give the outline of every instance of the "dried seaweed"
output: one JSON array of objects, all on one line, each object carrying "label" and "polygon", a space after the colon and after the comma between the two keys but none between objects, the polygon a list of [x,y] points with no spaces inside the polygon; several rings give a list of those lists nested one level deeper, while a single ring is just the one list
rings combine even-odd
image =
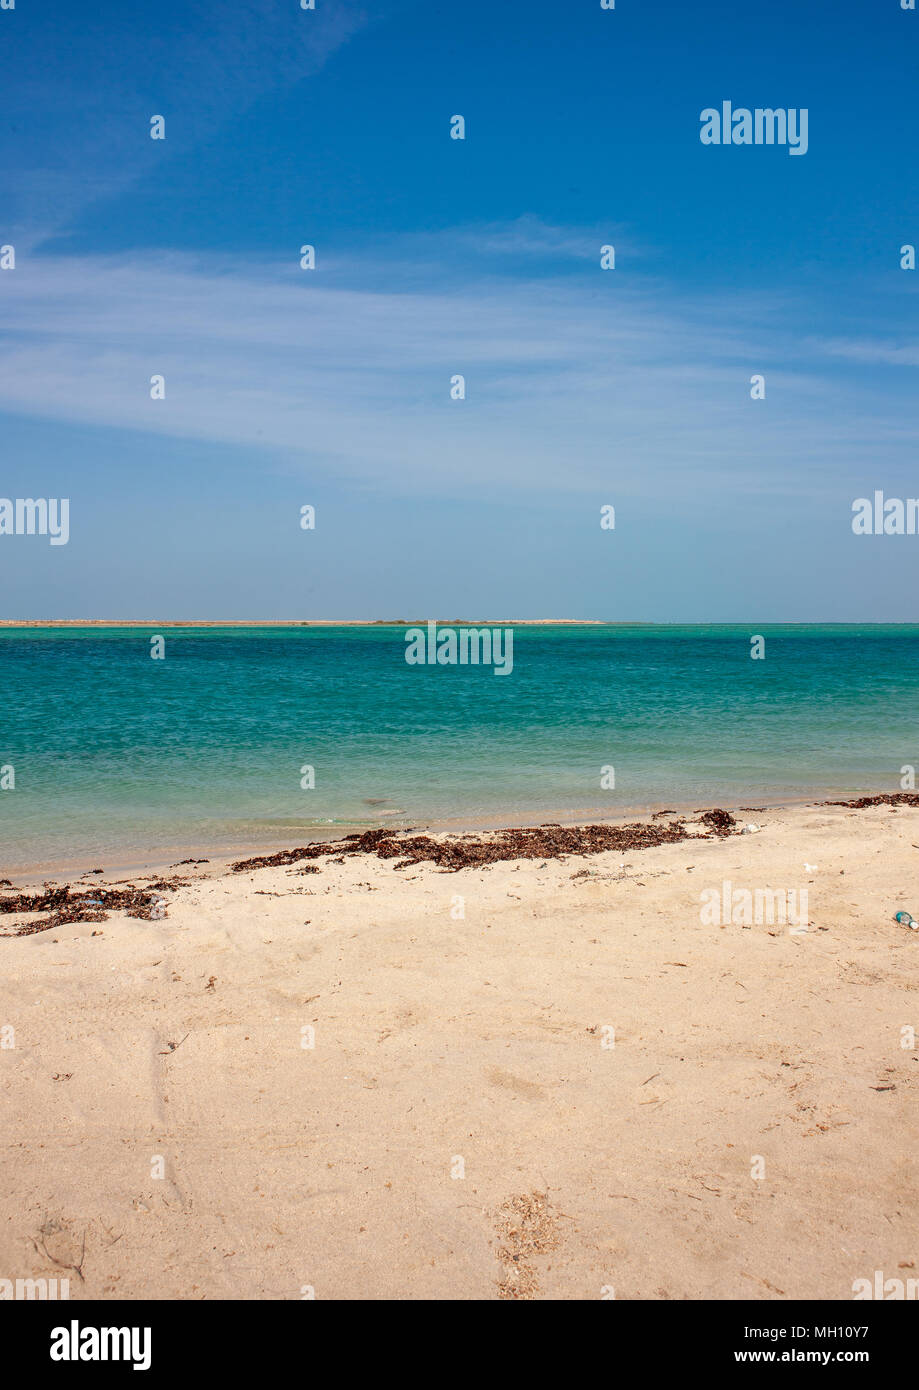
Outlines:
[{"label": "dried seaweed", "polygon": [[731,813],[716,808],[705,812],[696,823],[708,827],[702,836],[691,834],[682,818],[665,825],[634,823],[623,825],[549,826],[504,829],[489,835],[461,835],[440,839],[382,828],[346,836],[337,841],[318,841],[302,847],[239,861],[230,866],[233,872],[290,865],[303,860],[330,856],[340,863],[346,855],[371,853],[382,859],[396,859],[395,868],[404,868],[422,862],[431,862],[447,872],[515,859],[544,859],[615,851],[624,852],[717,835],[721,837],[734,833],[735,821]]},{"label": "dried seaweed", "polygon": [[881,805],[904,805],[919,806],[919,793],[911,792],[900,792],[865,796],[852,800],[834,801],[828,801],[820,804],[827,806],[835,806],[853,809],[861,809]]},{"label": "dried seaweed", "polygon": [[160,895],[162,890],[183,886],[188,880],[160,880],[142,889],[132,886],[122,889],[97,887],[75,888],[68,884],[57,886],[45,882],[43,893],[20,892],[10,895],[0,894],[0,914],[43,912],[49,914],[40,920],[26,924],[17,931],[6,935],[25,936],[35,934],[71,922],[94,922],[107,920],[110,910],[124,911],[127,916],[145,920],[158,920],[166,915],[165,903]]},{"label": "dried seaweed", "polygon": [[725,837],[731,834],[736,824],[735,818],[728,812],[722,809],[715,808],[701,812],[700,821],[709,826],[712,833],[718,836]]}]

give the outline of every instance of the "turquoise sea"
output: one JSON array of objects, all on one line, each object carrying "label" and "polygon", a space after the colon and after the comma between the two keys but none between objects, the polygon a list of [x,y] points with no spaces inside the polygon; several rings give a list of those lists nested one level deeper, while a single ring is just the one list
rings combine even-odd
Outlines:
[{"label": "turquoise sea", "polygon": [[[151,628],[0,629],[0,767],[14,768],[15,787],[0,791],[0,870],[52,865],[128,864],[174,852],[295,843],[322,829],[383,824],[508,824],[517,821],[612,816],[650,807],[752,806],[839,793],[899,790],[902,765],[919,765],[919,626],[516,626],[511,675],[497,678],[490,666],[407,665],[404,626],[164,629],[165,660],[150,658]],[[752,635],[765,638],[765,659],[750,659]],[[301,788],[302,767],[315,768],[315,787]],[[615,788],[601,788],[602,768],[614,768]]]}]

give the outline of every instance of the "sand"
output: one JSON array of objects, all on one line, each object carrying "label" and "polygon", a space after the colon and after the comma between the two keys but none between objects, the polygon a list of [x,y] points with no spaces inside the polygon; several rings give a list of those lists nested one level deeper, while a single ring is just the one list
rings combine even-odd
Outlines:
[{"label": "sand", "polygon": [[[362,855],[303,874],[298,865],[231,874],[215,862],[183,870],[195,880],[171,894],[164,921],[121,915],[1,942],[0,1039],[3,1169],[0,1202],[0,1278],[69,1276],[72,1299],[501,1299],[850,1299],[856,1278],[919,1277],[918,1120],[919,934],[892,921],[898,907],[919,913],[919,809],[808,807],[741,815],[760,832],[561,860],[505,862],[454,873]],[[728,880],[737,888],[807,889],[809,926],[702,922],[700,895]]]}]

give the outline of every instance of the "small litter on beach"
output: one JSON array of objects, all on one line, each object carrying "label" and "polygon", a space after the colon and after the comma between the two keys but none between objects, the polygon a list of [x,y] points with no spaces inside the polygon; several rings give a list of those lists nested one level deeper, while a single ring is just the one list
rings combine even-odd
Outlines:
[{"label": "small litter on beach", "polygon": [[740,834],[746,834],[759,833],[761,826],[751,823],[742,827]]},{"label": "small litter on beach", "polygon": [[895,919],[899,924],[907,926],[913,930],[919,930],[919,924],[908,911],[903,910],[896,913]]}]

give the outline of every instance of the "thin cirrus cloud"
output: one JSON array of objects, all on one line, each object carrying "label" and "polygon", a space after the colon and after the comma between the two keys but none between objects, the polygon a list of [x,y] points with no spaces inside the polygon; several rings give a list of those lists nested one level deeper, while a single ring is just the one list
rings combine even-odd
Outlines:
[{"label": "thin cirrus cloud", "polygon": [[827,354],[854,362],[909,367],[919,367],[919,341],[893,342],[880,339],[872,340],[843,340],[831,339],[823,342],[821,346]]},{"label": "thin cirrus cloud", "polygon": [[574,228],[553,225],[532,214],[524,214],[516,218],[502,223],[473,224],[404,236],[400,243],[403,254],[441,264],[453,264],[464,256],[481,259],[534,261],[551,261],[558,272],[566,261],[570,267],[587,261],[598,262],[601,246],[613,245],[621,259],[624,253],[632,263],[646,254],[646,249],[637,244],[630,231],[617,223]]},{"label": "thin cirrus cloud", "polygon": [[[584,231],[516,223],[480,233],[483,266],[461,278],[438,271],[440,234],[425,249],[414,236],[391,251],[384,276],[369,276],[365,258],[334,261],[323,274],[232,259],[179,254],[25,258],[4,280],[4,316],[0,347],[0,409],[36,418],[197,440],[273,454],[279,474],[298,471],[429,496],[452,495],[466,487],[594,490],[615,478],[624,492],[691,496],[714,484],[743,494],[838,486],[841,476],[863,477],[866,461],[892,472],[908,464],[914,443],[912,406],[894,430],[889,423],[889,382],[838,380],[839,358],[870,352],[871,343],[806,340],[796,333],[807,306],[682,293],[639,275],[582,268],[578,275],[529,274],[524,266],[495,275],[486,261],[496,245],[512,253],[523,242],[556,248],[596,245]],[[750,400],[750,375],[767,376],[767,400]],[[466,400],[450,400],[450,382],[457,373],[466,379]],[[150,400],[150,377],[165,376],[166,399]],[[475,228],[456,235],[476,246]]]}]

